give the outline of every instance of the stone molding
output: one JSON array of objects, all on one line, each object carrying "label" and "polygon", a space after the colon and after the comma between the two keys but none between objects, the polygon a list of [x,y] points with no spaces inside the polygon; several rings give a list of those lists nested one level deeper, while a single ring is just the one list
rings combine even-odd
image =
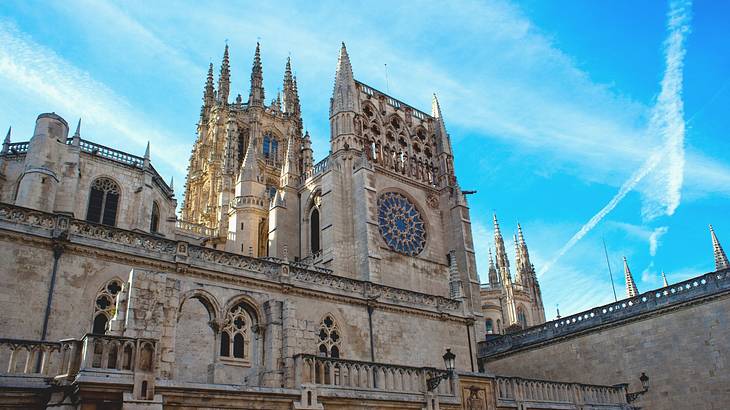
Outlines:
[{"label": "stone molding", "polygon": [[17,206],[0,202],[0,228],[46,238],[68,234],[68,245],[83,245],[123,254],[131,254],[151,259],[156,264],[180,265],[177,271],[187,271],[192,268],[212,271],[219,274],[227,271],[212,267],[227,268],[239,277],[243,274],[252,280],[267,281],[270,286],[283,285],[292,291],[297,288],[305,292],[315,285],[320,290],[342,296],[363,299],[376,299],[380,302],[401,307],[428,311],[439,314],[448,313],[455,316],[461,316],[463,302],[441,296],[422,293],[334,275],[331,270],[273,258],[256,258],[203,247],[139,232],[135,232]]}]

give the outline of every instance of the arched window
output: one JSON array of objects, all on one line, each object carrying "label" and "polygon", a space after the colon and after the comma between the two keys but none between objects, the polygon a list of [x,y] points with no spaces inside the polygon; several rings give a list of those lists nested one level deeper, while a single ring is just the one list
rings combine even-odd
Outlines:
[{"label": "arched window", "polygon": [[318,208],[315,207],[311,212],[310,217],[310,245],[312,255],[318,254],[321,249],[320,240],[320,217]]},{"label": "arched window", "polygon": [[278,141],[274,137],[267,133],[264,137],[262,150],[264,158],[275,160],[278,158]]},{"label": "arched window", "polygon": [[153,202],[152,209],[150,224],[150,232],[153,233],[157,233],[159,228],[159,225],[160,213],[158,204],[155,202]]},{"label": "arched window", "polygon": [[501,334],[501,322],[498,318],[496,322],[497,328],[497,334]]},{"label": "arched window", "polygon": [[330,315],[326,315],[322,320],[320,324],[320,330],[318,336],[318,355],[325,357],[339,358],[341,353],[341,338],[340,331],[334,318]]},{"label": "arched window", "polygon": [[523,329],[527,328],[527,321],[525,313],[523,308],[520,306],[517,311],[517,318]]},{"label": "arched window", "polygon": [[92,329],[92,333],[97,334],[105,334],[107,330],[107,324],[116,312],[116,300],[118,295],[122,288],[121,281],[117,279],[113,279],[106,284],[97,294],[95,301]]},{"label": "arched window", "polygon": [[98,178],[92,184],[89,197],[86,220],[91,222],[104,224],[106,225],[115,226],[120,192],[119,186],[112,180],[108,178]]},{"label": "arched window", "polygon": [[493,323],[491,319],[487,319],[486,322],[486,333],[489,334],[493,334],[494,332]]},{"label": "arched window", "polygon": [[252,330],[253,320],[244,303],[239,303],[229,310],[227,313],[224,325],[221,334],[220,356],[234,359],[245,360],[250,360],[251,354],[251,350]]}]

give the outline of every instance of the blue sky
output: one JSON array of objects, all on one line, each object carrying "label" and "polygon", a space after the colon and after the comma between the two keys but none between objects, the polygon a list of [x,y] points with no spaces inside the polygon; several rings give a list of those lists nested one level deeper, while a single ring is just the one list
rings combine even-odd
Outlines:
[{"label": "blue sky", "polygon": [[[548,317],[554,317],[556,304],[564,315],[613,300],[601,240],[605,237],[619,295],[625,294],[621,258],[627,256],[640,291],[661,286],[660,271],[665,270],[670,281],[678,281],[714,269],[707,223],[730,248],[730,141],[727,137],[730,126],[730,3],[725,1],[663,2],[556,0],[465,2],[375,2],[345,4],[341,2],[283,3],[177,2],[173,7],[159,2],[131,1],[116,4],[83,0],[55,2],[0,1],[0,127],[13,126],[13,141],[30,139],[37,114],[54,110],[72,123],[83,117],[82,137],[141,155],[150,139],[154,164],[163,175],[175,177],[179,197],[200,106],[207,64],[219,65],[225,40],[231,46],[232,94],[248,95],[248,82],[255,42],[261,40],[267,98],[271,99],[281,85],[286,57],[291,56],[301,95],[305,125],[314,138],[315,156],[322,159],[328,149],[328,106],[340,40],[347,43],[356,78],[428,112],[432,92],[438,93],[455,152],[457,173],[462,188],[479,190],[470,200],[480,274],[485,278],[487,250],[492,244],[491,213],[497,211],[504,233],[512,233],[520,221],[541,281]],[[570,247],[564,246],[614,197],[613,207]]]}]

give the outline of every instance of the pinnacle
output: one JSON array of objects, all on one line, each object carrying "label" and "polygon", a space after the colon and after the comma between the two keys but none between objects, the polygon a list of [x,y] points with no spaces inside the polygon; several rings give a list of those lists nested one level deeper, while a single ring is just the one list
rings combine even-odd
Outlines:
[{"label": "pinnacle", "polygon": [[501,235],[501,233],[497,217],[496,213],[494,213],[493,216],[493,221],[495,233],[495,236],[499,235],[500,237]]},{"label": "pinnacle", "polygon": [[6,144],[10,143],[11,139],[11,136],[12,126],[9,126],[4,142]]},{"label": "pinnacle", "polygon": [[150,158],[150,142],[148,141],[147,143],[145,152],[144,157],[145,160],[149,160]]},{"label": "pinnacle", "polygon": [[715,261],[715,269],[720,270],[730,268],[730,262],[727,257],[716,235],[712,225],[709,225],[711,236],[713,248],[714,257]]},{"label": "pinnacle", "polygon": [[623,258],[624,263],[625,279],[626,283],[627,297],[636,297],[639,293],[633,278],[632,274],[628,265],[626,257]]},{"label": "pinnacle", "polygon": [[80,137],[80,136],[81,118],[79,118],[76,129],[75,134],[74,132],[74,137]]}]

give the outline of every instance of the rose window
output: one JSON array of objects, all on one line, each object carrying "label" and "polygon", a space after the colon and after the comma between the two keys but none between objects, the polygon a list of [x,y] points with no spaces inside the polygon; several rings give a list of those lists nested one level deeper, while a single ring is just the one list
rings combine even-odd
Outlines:
[{"label": "rose window", "polygon": [[395,192],[389,192],[381,195],[378,200],[378,222],[381,235],[388,246],[393,250],[397,252],[412,256],[418,255],[424,249],[426,241],[426,234],[425,225],[420,213],[413,203],[403,195]]}]

